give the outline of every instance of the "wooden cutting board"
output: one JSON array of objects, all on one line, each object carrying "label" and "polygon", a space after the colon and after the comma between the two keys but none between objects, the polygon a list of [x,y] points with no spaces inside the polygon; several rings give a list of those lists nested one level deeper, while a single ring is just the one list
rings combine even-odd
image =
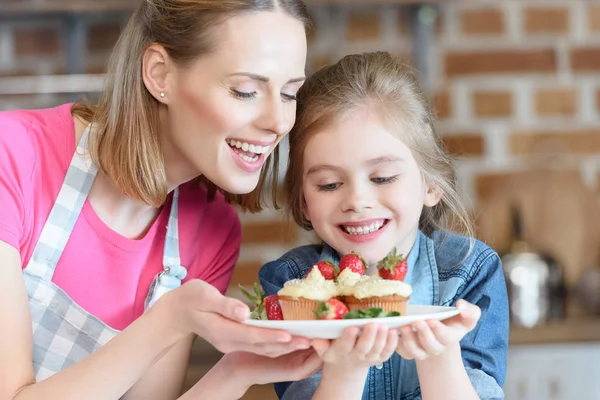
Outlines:
[{"label": "wooden cutting board", "polygon": [[510,212],[511,204],[515,204],[521,211],[525,236],[528,242],[538,249],[547,252],[557,259],[565,268],[565,279],[568,287],[572,289],[585,268],[600,262],[600,210],[597,193],[585,185],[578,170],[552,170],[548,169],[523,172],[497,177],[492,186],[487,188],[485,195],[480,199],[477,216],[478,236],[500,252],[507,249],[512,239]]}]

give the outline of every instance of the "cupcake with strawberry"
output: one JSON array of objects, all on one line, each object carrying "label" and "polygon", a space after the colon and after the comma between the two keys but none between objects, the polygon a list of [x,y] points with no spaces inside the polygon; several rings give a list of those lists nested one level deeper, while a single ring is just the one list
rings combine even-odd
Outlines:
[{"label": "cupcake with strawberry", "polygon": [[367,264],[358,254],[352,252],[345,255],[340,259],[339,266],[339,273],[336,279],[338,290],[338,295],[342,301],[348,296],[352,294],[354,286],[359,282],[364,281],[369,279],[369,277],[365,275]]},{"label": "cupcake with strawberry", "polygon": [[321,262],[321,267],[317,263],[311,270],[304,279],[294,279],[286,282],[283,287],[278,293],[279,301],[283,315],[284,320],[316,320],[315,310],[319,310],[319,306],[318,302],[326,302],[331,299],[336,297],[338,293],[337,287],[334,281],[335,273],[326,279],[320,269],[325,267],[328,271],[330,266],[325,262]]},{"label": "cupcake with strawberry", "polygon": [[403,281],[407,271],[407,265],[406,260],[401,254],[397,254],[395,247],[385,258],[377,264],[378,273],[370,278],[356,282],[344,297],[344,301],[348,307],[350,311],[357,310],[364,310],[374,308],[379,308],[386,312],[396,311],[405,316],[408,301],[412,292],[412,287]]}]

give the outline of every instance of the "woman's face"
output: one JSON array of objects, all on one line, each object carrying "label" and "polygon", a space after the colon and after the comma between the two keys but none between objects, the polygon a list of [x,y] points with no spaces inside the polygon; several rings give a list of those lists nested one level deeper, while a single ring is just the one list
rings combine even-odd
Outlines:
[{"label": "woman's face", "polygon": [[250,192],[257,186],[261,169],[267,158],[294,124],[296,107],[295,96],[304,81],[306,54],[305,26],[300,21],[281,12],[252,12],[230,18],[214,28],[213,34],[217,39],[216,50],[200,58],[191,65],[168,74],[169,100],[163,120],[165,160],[168,181],[172,184],[180,184],[201,174],[223,189],[231,193],[241,194]]}]

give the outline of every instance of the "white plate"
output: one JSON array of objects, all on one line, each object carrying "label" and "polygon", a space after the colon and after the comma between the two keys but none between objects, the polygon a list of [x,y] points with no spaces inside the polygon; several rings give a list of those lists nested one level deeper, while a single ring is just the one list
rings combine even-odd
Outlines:
[{"label": "white plate", "polygon": [[345,328],[352,326],[362,326],[373,322],[386,325],[391,328],[396,328],[422,320],[443,320],[456,315],[460,312],[456,307],[440,306],[414,305],[407,305],[407,315],[403,316],[382,318],[366,319],[330,320],[290,320],[286,321],[256,320],[245,320],[246,324],[259,327],[285,330],[293,335],[314,338],[333,339],[341,336]]}]

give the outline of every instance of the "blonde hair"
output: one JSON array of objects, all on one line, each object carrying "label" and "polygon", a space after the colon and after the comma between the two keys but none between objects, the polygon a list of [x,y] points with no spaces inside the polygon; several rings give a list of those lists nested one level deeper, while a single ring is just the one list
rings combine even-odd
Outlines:
[{"label": "blonde hair", "polygon": [[[213,28],[229,17],[247,12],[280,10],[308,25],[308,17],[304,3],[300,0],[143,0],[122,32],[109,61],[106,86],[97,104],[93,105],[81,100],[74,104],[71,111],[73,115],[93,124],[96,131],[90,143],[90,154],[97,166],[128,196],[156,207],[163,205],[168,193],[164,162],[158,128],[158,113],[159,103],[147,90],[142,79],[142,58],[146,49],[153,43],[161,44],[173,60],[182,66],[215,49],[217,39],[211,34]],[[272,197],[276,206],[278,155],[277,148],[266,162],[256,189],[247,195],[239,195],[227,193],[202,176],[198,180],[207,186],[209,200],[213,199],[217,191],[222,192],[228,201],[238,205],[244,210],[255,212],[261,210],[263,205],[263,189],[272,167]]]},{"label": "blonde hair", "polygon": [[368,106],[378,114],[385,125],[411,149],[425,181],[441,194],[441,201],[433,207],[424,207],[420,218],[419,227],[427,236],[438,230],[451,230],[473,237],[473,229],[471,220],[457,193],[456,180],[452,160],[434,126],[435,119],[428,101],[418,83],[415,73],[411,67],[385,52],[348,55],[335,64],[321,69],[309,78],[298,93],[296,124],[289,135],[290,148],[288,169],[285,178],[284,186],[288,199],[288,210],[296,222],[305,229],[311,230],[312,226],[304,216],[305,205],[302,191],[303,167],[303,156],[308,141],[316,133],[363,107]]}]

